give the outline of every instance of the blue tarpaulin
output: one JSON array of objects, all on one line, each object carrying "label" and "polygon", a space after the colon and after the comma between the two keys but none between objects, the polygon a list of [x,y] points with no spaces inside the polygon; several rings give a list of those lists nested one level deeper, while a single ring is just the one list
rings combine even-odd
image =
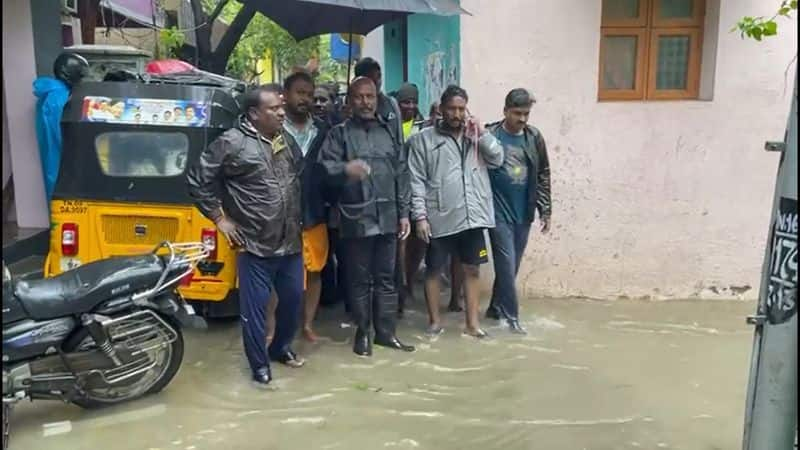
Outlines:
[{"label": "blue tarpaulin", "polygon": [[[348,48],[350,44],[348,41],[349,35],[344,35],[336,33],[331,34],[330,45],[330,50],[331,58],[336,61],[342,63],[348,63]],[[353,35],[353,43],[352,58],[354,61],[360,58],[361,49],[359,44],[361,40],[359,35]]]},{"label": "blue tarpaulin", "polygon": [[40,154],[41,163],[47,201],[49,205],[58,175],[62,150],[62,137],[60,125],[62,114],[70,94],[69,87],[63,81],[50,77],[39,77],[33,83],[34,94],[37,98],[36,113],[36,131]]}]

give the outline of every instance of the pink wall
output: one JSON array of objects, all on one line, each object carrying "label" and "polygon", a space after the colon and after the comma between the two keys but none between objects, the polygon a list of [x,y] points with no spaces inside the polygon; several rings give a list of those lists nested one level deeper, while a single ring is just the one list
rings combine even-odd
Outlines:
[{"label": "pink wall", "polygon": [[43,182],[34,122],[35,112],[35,98],[32,92],[32,83],[36,76],[30,2],[26,0],[3,1],[3,26],[2,30],[3,54],[3,104],[4,118],[7,122],[4,128],[4,140],[8,138],[8,148],[15,185],[15,198],[17,222],[20,227],[49,227],[49,220],[44,191]]},{"label": "pink wall", "polygon": [[714,96],[712,101],[597,103],[597,95],[601,0],[566,2],[559,0],[462,0],[463,6],[475,15],[462,17],[461,81],[471,95],[470,108],[485,120],[499,118],[506,91],[521,86],[531,89],[538,98],[531,121],[542,130],[548,142],[554,181],[554,227],[550,237],[534,233],[519,276],[519,287],[532,296],[585,296],[593,298],[710,298],[755,297],[759,280],[778,159],[778,155],[764,152],[764,141],[782,139],[790,102],[792,69],[784,92],[784,72],[797,51],[796,20],[781,21],[779,36],[759,43],[742,40],[728,29],[743,15],[772,15],[779,2],[736,0],[710,1],[711,8],[718,8],[718,31],[707,25],[707,40],[717,41],[716,61],[707,55],[703,86]]}]

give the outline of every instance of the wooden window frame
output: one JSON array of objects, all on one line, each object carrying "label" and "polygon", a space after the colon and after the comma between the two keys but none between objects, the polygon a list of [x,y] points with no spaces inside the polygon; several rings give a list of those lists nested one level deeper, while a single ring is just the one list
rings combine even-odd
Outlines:
[{"label": "wooden window frame", "polygon": [[[600,67],[598,79],[599,87],[598,99],[603,100],[639,100],[643,98],[646,86],[645,81],[646,65],[648,60],[647,55],[649,48],[647,40],[647,34],[644,28],[639,29],[633,28],[603,28],[600,49]],[[635,71],[634,78],[634,89],[630,90],[614,89],[603,89],[605,50],[605,38],[609,36],[620,36],[629,37],[633,36],[637,38]]]},{"label": "wooden window frame", "polygon": [[[640,0],[639,16],[634,19],[612,19],[602,16],[601,29],[598,78],[598,101],[652,101],[675,100],[693,100],[699,98],[700,73],[702,61],[703,36],[706,6],[706,0],[694,0],[692,18],[659,20],[657,16],[662,0]],[[604,89],[603,85],[605,50],[605,40],[606,36],[637,36],[637,55],[635,81],[634,90]],[[655,90],[656,82],[659,37],[670,35],[690,36],[689,58],[687,70],[687,84],[685,90]]]},{"label": "wooden window frame", "polygon": [[[615,19],[602,16],[601,22],[603,28],[616,28],[639,27],[646,27],[650,16],[649,6],[651,2],[648,0],[639,0],[640,9],[638,18],[633,19]],[[601,5],[601,12],[602,10],[602,3]]]},{"label": "wooden window frame", "polygon": [[[649,64],[646,99],[651,100],[668,100],[697,99],[699,92],[700,68],[700,62],[702,50],[702,35],[700,30],[696,28],[659,28],[652,31],[650,35]],[[658,48],[660,36],[686,36],[688,35],[690,39],[689,57],[687,71],[686,89],[678,90],[656,90]]]},{"label": "wooden window frame", "polygon": [[651,28],[677,27],[703,27],[706,8],[705,0],[694,0],[692,16],[690,18],[680,19],[659,19],[657,15],[663,0],[642,0],[652,4],[651,13]]}]

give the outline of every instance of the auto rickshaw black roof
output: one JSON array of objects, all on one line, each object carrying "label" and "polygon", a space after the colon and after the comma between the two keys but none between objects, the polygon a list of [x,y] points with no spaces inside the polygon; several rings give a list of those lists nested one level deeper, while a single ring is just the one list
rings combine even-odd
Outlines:
[{"label": "auto rickshaw black roof", "polygon": [[[63,114],[61,124],[63,140],[59,175],[53,194],[53,200],[81,200],[170,203],[186,204],[191,203],[185,181],[185,171],[179,175],[151,177],[127,176],[110,176],[104,173],[97,155],[95,139],[105,133],[123,132],[162,133],[182,133],[188,138],[189,146],[186,166],[193,164],[206,146],[224,131],[234,126],[239,114],[238,98],[245,88],[244,83],[228,78],[199,71],[195,73],[168,75],[135,75],[136,79],[122,82],[110,81],[81,83],[74,87]],[[84,109],[84,100],[95,97],[118,100],[138,99],[201,103],[206,105],[206,118],[200,126],[190,126],[181,123],[165,124],[87,121]]]}]

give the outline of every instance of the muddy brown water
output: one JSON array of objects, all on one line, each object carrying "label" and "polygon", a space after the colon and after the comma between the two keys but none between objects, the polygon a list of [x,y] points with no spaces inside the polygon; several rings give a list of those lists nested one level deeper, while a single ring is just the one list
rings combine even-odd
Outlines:
[{"label": "muddy brown water", "polygon": [[187,332],[185,362],[175,379],[162,393],[123,405],[92,412],[52,401],[18,404],[11,419],[11,450],[118,449],[169,450],[233,449],[521,449],[645,449],[724,450],[740,448],[752,333],[744,318],[754,311],[754,302],[644,301],[595,302],[571,300],[529,300],[522,307],[529,336],[513,336],[497,322],[483,321],[493,340],[479,341],[461,336],[462,314],[446,314],[446,333],[433,342],[424,338],[425,313],[411,309],[399,327],[399,337],[419,347],[412,355],[378,348],[371,359],[356,358],[351,352],[351,328],[344,328],[339,310],[322,310],[318,322],[322,341],[313,345],[297,342],[295,348],[309,360],[304,369],[275,368],[275,390],[262,391],[250,385],[237,321],[214,321],[207,332]]}]

